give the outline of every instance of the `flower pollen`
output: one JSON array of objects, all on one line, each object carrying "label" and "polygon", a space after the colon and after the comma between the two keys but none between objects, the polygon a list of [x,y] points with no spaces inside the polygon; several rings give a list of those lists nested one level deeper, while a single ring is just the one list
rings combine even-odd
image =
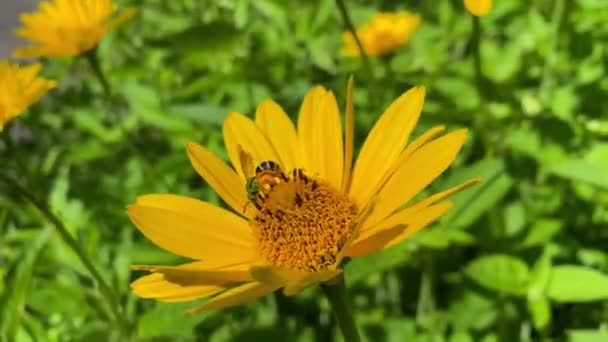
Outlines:
[{"label": "flower pollen", "polygon": [[291,269],[314,271],[327,270],[336,267],[336,257],[354,230],[357,213],[355,205],[345,196],[325,182],[307,177],[301,169],[294,169],[291,174],[282,176],[279,182],[261,190],[259,202],[260,210],[251,222],[261,258],[274,265]]}]

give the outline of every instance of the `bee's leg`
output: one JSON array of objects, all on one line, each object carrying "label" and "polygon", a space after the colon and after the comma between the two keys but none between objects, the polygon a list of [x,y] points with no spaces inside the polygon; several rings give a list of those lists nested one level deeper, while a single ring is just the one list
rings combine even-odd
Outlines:
[{"label": "bee's leg", "polygon": [[258,192],[260,193],[256,194],[254,202],[254,205],[259,212],[262,208],[262,205],[265,199],[265,198],[262,192]]},{"label": "bee's leg", "polygon": [[289,179],[285,173],[281,172],[280,173],[280,177],[283,181],[288,182],[289,180]]}]

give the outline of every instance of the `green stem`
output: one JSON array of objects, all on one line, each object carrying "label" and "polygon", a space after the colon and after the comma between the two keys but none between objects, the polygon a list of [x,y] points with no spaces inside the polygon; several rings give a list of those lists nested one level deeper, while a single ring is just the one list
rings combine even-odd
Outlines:
[{"label": "green stem", "polygon": [[369,72],[370,76],[373,76],[373,69],[371,64],[369,58],[366,53],[358,35],[357,34],[356,29],[350,17],[348,9],[344,0],[335,0],[341,14],[344,24],[353,36],[358,47],[364,63]]},{"label": "green stem", "polygon": [[475,16],[471,16],[472,20],[472,35],[471,39],[474,74],[477,91],[480,97],[481,104],[479,108],[481,112],[473,116],[473,124],[485,148],[485,157],[489,159],[494,157],[495,153],[494,149],[494,145],[486,127],[487,117],[485,113],[485,100],[488,88],[487,82],[483,74],[482,67],[482,60],[480,44],[481,44],[482,30],[479,17]]},{"label": "green stem", "polygon": [[[144,170],[146,174],[146,179],[154,180],[159,179],[153,169],[149,161],[145,158],[143,153],[132,140],[129,133],[123,124],[120,118],[116,112],[112,107],[112,95],[113,93],[109,82],[102,70],[97,51],[97,48],[93,48],[84,55],[94,73],[102,85],[107,102],[107,108],[110,118],[109,118],[118,128],[124,137],[128,147],[134,152],[138,159],[142,162]],[[164,184],[165,188],[169,188],[165,181],[161,180]]]},{"label": "green stem", "polygon": [[105,96],[108,100],[111,98],[112,92],[111,86],[102,70],[99,60],[97,52],[97,48],[94,48],[84,54],[84,55],[92,70],[100,82],[103,88]]},{"label": "green stem", "polygon": [[0,136],[5,145],[5,153],[11,153],[10,159],[14,160],[22,175],[29,175],[28,171],[21,157],[20,151],[17,151],[17,147],[11,136],[8,130],[4,134],[0,134]]},{"label": "green stem", "polygon": [[556,58],[559,42],[559,32],[562,25],[565,9],[565,4],[564,0],[555,0],[551,21],[552,25],[551,30],[552,30],[550,47],[546,55],[541,82],[540,81],[539,93],[542,98],[546,97],[548,91],[553,85],[552,73]]},{"label": "green stem", "polygon": [[125,326],[126,320],[123,316],[117,297],[90,260],[85,252],[78,243],[71,235],[66,227],[63,223],[50,209],[46,203],[39,199],[32,193],[24,187],[16,180],[4,173],[0,171],[0,178],[15,189],[19,193],[33,204],[52,224],[55,227],[61,238],[76,254],[85,267],[97,282],[100,290],[104,296],[108,299],[112,311],[115,317],[117,323],[123,333],[127,331]]},{"label": "green stem", "polygon": [[326,284],[321,286],[331,305],[334,312],[345,341],[346,342],[359,342],[361,341],[354,318],[347,293],[343,276],[340,277],[337,283],[332,285]]},{"label": "green stem", "polygon": [[[479,17],[475,16],[471,16],[472,20],[472,30],[473,28],[472,36],[472,40],[474,72],[476,83],[478,87],[479,91],[484,91],[483,85],[484,79],[482,71],[482,61],[480,48],[481,36],[481,26],[480,22]],[[481,96],[484,93],[480,93]]]},{"label": "green stem", "polygon": [[422,250],[420,255],[422,260],[423,267],[420,284],[420,289],[416,312],[416,320],[419,324],[423,324],[421,322],[435,311],[435,300],[433,294],[433,278],[434,268],[431,251],[429,250]]}]

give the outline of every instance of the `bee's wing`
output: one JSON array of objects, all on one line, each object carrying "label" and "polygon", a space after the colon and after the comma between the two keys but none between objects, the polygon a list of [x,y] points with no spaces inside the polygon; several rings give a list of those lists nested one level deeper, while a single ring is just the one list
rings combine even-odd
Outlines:
[{"label": "bee's wing", "polygon": [[255,167],[251,154],[250,154],[243,149],[241,145],[237,145],[238,150],[241,169],[246,178],[250,178],[256,175],[254,173]]}]

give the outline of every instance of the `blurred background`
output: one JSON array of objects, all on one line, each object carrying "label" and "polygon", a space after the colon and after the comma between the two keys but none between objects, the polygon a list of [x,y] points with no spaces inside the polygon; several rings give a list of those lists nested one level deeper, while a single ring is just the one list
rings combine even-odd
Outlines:
[{"label": "blurred background", "polygon": [[[485,17],[473,17],[459,0],[415,1],[347,1],[350,17],[358,28],[379,12],[409,11],[418,14],[422,21],[406,43],[380,56],[367,58],[342,56],[344,20],[334,0],[294,1],[202,0],[117,1],[118,7],[137,6],[138,14],[103,39],[98,49],[101,65],[118,97],[107,104],[100,84],[83,58],[45,60],[43,74],[60,84],[27,113],[14,121],[2,134],[9,134],[16,145],[11,154],[0,146],[0,167],[23,181],[62,221],[116,294],[117,304],[109,302],[74,252],[35,208],[0,181],[0,339],[15,341],[342,341],[328,302],[317,288],[289,298],[278,293],[243,307],[188,316],[182,312],[198,303],[161,303],[132,296],[128,284],[142,274],[129,271],[130,264],[177,264],[183,261],[151,244],[127,218],[124,207],[142,194],[171,192],[222,204],[190,165],[183,146],[188,141],[200,142],[227,160],[221,136],[222,119],[232,110],[252,115],[258,102],[272,97],[295,119],[301,100],[309,87],[320,84],[334,91],[344,111],[347,78],[355,76],[356,149],[390,101],[414,85],[426,85],[428,97],[415,136],[434,125],[445,124],[449,129],[470,128],[469,139],[455,164],[427,190],[429,194],[477,175],[485,181],[455,197],[455,208],[437,223],[406,242],[381,253],[349,262],[345,275],[359,326],[366,341],[556,341],[589,342],[608,341],[608,80],[607,75],[608,2],[604,0],[499,0]],[[18,12],[33,8],[35,1],[3,1],[0,5],[0,56],[7,57],[15,44],[8,32],[18,24]],[[112,317],[112,305],[122,310],[122,331]]]},{"label": "blurred background", "polygon": [[19,13],[31,11],[36,8],[38,1],[36,0],[3,0],[0,6],[0,59],[4,59],[10,57],[12,50],[18,46],[18,39],[13,35],[12,30],[19,25]]}]

